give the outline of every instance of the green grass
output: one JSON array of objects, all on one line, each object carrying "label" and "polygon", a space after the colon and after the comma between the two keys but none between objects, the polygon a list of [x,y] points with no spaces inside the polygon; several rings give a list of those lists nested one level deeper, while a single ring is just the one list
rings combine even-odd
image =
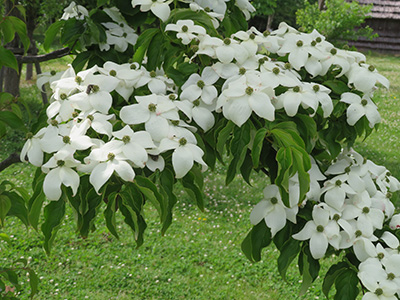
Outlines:
[{"label": "green grass", "polygon": [[[325,299],[321,292],[322,278],[317,279],[305,296],[298,297],[300,276],[294,262],[289,269],[285,283],[277,271],[276,262],[279,252],[272,246],[263,251],[262,261],[254,264],[248,261],[241,252],[240,244],[250,227],[249,215],[253,206],[262,198],[262,190],[265,184],[265,177],[255,177],[251,188],[237,177],[228,187],[224,187],[224,167],[218,166],[216,173],[206,173],[205,192],[207,204],[205,212],[200,212],[186,194],[177,189],[179,200],[174,211],[174,221],[164,237],[160,236],[160,228],[155,209],[148,205],[145,218],[149,220],[144,245],[137,250],[132,235],[119,217],[118,222],[122,236],[119,241],[109,234],[100,215],[96,222],[97,230],[86,239],[80,238],[75,232],[73,214],[69,210],[53,246],[52,252],[48,257],[42,248],[42,235],[31,229],[25,229],[18,219],[9,218],[3,231],[12,236],[13,246],[0,242],[0,257],[3,261],[2,265],[9,266],[12,260],[21,257],[29,258],[30,266],[34,268],[40,278],[38,299],[247,299]],[[396,57],[373,55],[367,59],[392,81],[392,88],[388,91],[380,90],[377,94],[377,100],[383,119],[380,129],[366,140],[358,143],[355,148],[371,160],[384,165],[400,179],[399,154],[399,123],[400,76],[396,71],[400,65]],[[29,187],[34,169],[28,164],[15,164],[0,174],[0,180],[9,179],[22,186]],[[2,140],[0,159],[4,159],[8,153],[18,149],[23,143],[23,134],[12,132],[7,140]],[[34,110],[41,107],[39,91],[28,83],[23,83],[20,96],[28,101]],[[322,277],[335,258],[323,260],[320,273]],[[43,66],[44,71],[65,66],[68,58],[60,63]],[[25,281],[20,299],[28,299],[29,284]],[[25,274],[21,274],[21,278],[26,280]]]}]

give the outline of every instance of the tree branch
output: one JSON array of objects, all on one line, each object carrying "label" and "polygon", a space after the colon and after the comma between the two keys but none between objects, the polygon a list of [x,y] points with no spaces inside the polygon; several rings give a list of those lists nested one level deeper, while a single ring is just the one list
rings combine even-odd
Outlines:
[{"label": "tree branch", "polygon": [[16,152],[15,152],[11,154],[10,153],[9,157],[4,160],[0,162],[0,172],[2,171],[13,164],[19,162],[21,162],[20,158],[20,154]]},{"label": "tree branch", "polygon": [[69,54],[70,54],[70,50],[69,46],[64,48],[60,49],[47,54],[39,55],[29,55],[25,56],[19,55],[15,55],[15,56],[19,63],[29,63],[42,62],[46,61],[63,57]]}]

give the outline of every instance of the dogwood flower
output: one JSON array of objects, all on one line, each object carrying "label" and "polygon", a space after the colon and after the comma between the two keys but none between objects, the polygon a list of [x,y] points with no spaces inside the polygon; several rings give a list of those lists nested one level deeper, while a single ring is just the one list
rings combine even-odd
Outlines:
[{"label": "dogwood flower", "polygon": [[73,0],[68,7],[64,9],[64,12],[61,18],[61,20],[67,20],[71,18],[75,18],[81,20],[85,18],[83,17],[88,17],[89,14],[86,8],[80,5],[77,5]]},{"label": "dogwood flower", "polygon": [[40,141],[41,139],[44,135],[47,129],[47,127],[45,127],[41,129],[34,135],[31,133],[27,135],[27,140],[24,145],[21,151],[20,155],[20,159],[22,162],[26,162],[28,157],[28,161],[35,166],[39,167],[42,165],[43,161],[43,152]]},{"label": "dogwood flower", "polygon": [[138,5],[142,5],[140,7],[140,11],[145,12],[149,11],[149,10],[156,16],[164,22],[167,20],[170,14],[170,9],[169,4],[173,1],[171,0],[132,0],[132,6],[135,7]]},{"label": "dogwood flower", "polygon": [[352,93],[342,93],[340,101],[345,103],[350,104],[347,110],[347,121],[349,125],[354,126],[357,121],[363,116],[365,115],[369,122],[369,126],[372,128],[382,120],[376,106],[371,99],[365,96],[362,98],[356,94]]},{"label": "dogwood flower", "polygon": [[192,20],[178,20],[176,24],[168,24],[165,29],[165,31],[175,31],[177,32],[176,37],[182,40],[182,44],[187,45],[194,39],[197,38],[197,35],[206,35],[206,31],[204,27],[197,25],[196,26]]}]

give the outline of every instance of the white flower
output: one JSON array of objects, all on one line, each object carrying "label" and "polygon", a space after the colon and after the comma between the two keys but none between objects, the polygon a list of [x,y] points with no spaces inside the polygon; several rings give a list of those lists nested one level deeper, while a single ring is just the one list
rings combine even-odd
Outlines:
[{"label": "white flower", "polygon": [[47,129],[47,127],[45,127],[41,129],[35,135],[31,136],[29,136],[23,147],[21,151],[20,158],[21,161],[26,161],[26,157],[27,157],[29,162],[35,166],[39,167],[42,165],[43,161],[43,152],[40,141],[41,139],[44,135]]},{"label": "white flower", "polygon": [[165,31],[176,31],[177,33],[177,37],[182,40],[182,44],[187,45],[194,39],[197,38],[197,35],[206,35],[206,31],[204,27],[197,25],[196,26],[192,20],[178,20],[176,24],[168,24],[165,29]]},{"label": "white flower", "polygon": [[79,166],[80,162],[76,160],[71,156],[69,152],[64,151],[60,151],[52,156],[48,162],[42,166],[42,171],[48,173],[45,178],[43,184],[43,190],[46,196],[50,200],[58,200],[61,196],[62,193],[61,188],[61,184],[71,188],[74,196],[79,188],[80,178],[77,172],[72,169],[73,168]]},{"label": "white flower", "polygon": [[374,66],[370,65],[364,64],[353,63],[348,73],[346,74],[349,80],[349,82],[354,84],[355,88],[365,93],[370,93],[378,82],[388,89],[390,84],[387,78],[378,73]]},{"label": "white flower", "polygon": [[297,204],[295,204],[290,208],[286,207],[282,202],[281,197],[278,186],[273,184],[266,187],[263,192],[264,194],[264,199],[257,204],[253,209],[250,215],[250,220],[253,225],[257,225],[260,221],[264,219],[265,223],[271,230],[271,235],[273,236],[283,228],[286,224],[286,219],[289,219],[291,222],[296,223],[296,215],[298,208]]},{"label": "white flower", "polygon": [[88,12],[86,8],[80,5],[77,5],[73,0],[68,7],[64,9],[64,12],[61,18],[63,20],[67,20],[71,18],[82,19],[84,19],[84,17],[88,17]]},{"label": "white flower", "polygon": [[390,221],[389,225],[391,229],[395,230],[400,228],[400,214],[397,214],[393,215]]},{"label": "white flower", "polygon": [[169,4],[173,1],[171,0],[132,0],[132,6],[135,7],[138,5],[141,5],[140,8],[141,11],[144,12],[151,10],[151,12],[164,22],[167,20],[170,14],[170,9]]},{"label": "white flower", "polygon": [[352,93],[342,93],[340,101],[351,105],[347,109],[347,121],[349,125],[354,126],[357,121],[363,116],[365,115],[369,122],[369,126],[372,128],[382,120],[376,106],[373,101],[365,96],[362,98],[356,94]]},{"label": "white flower", "polygon": [[109,142],[100,146],[99,148],[93,149],[89,156],[85,158],[85,162],[90,165],[92,169],[89,180],[95,189],[98,194],[100,189],[112,175],[115,171],[124,181],[134,181],[135,173],[132,167],[126,160],[128,159],[123,153],[124,142],[115,140]]},{"label": "white flower", "polygon": [[178,110],[174,102],[165,96],[151,94],[147,96],[136,96],[137,104],[126,106],[123,107],[120,112],[120,117],[124,123],[132,125],[145,123],[146,131],[150,133],[154,141],[161,141],[163,138],[168,136],[169,128],[168,120],[179,120]]},{"label": "white flower", "polygon": [[339,227],[337,223],[329,218],[330,214],[328,210],[324,209],[323,206],[315,205],[313,209],[312,216],[313,219],[307,222],[302,230],[296,234],[292,236],[294,239],[301,240],[306,240],[310,239],[310,250],[312,255],[314,259],[318,259],[323,258],[325,254],[329,244],[331,244],[335,249],[339,249],[339,245],[341,237],[339,233]]}]

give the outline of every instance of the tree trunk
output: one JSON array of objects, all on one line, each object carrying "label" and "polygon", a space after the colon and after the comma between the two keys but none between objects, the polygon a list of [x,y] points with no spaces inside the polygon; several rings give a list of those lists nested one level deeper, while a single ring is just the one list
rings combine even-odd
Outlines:
[{"label": "tree trunk", "polygon": [[318,6],[319,10],[323,10],[325,5],[325,0],[318,0]]},{"label": "tree trunk", "polygon": [[[32,2],[28,2],[28,4],[26,8],[26,18],[27,34],[30,40],[30,47],[28,51],[29,55],[37,55],[38,51],[35,41],[33,37],[33,34],[37,24],[36,21],[38,16],[37,11],[38,13],[38,2],[36,1],[30,1]],[[33,76],[33,64],[29,62],[26,66],[26,80],[31,80]]]}]

